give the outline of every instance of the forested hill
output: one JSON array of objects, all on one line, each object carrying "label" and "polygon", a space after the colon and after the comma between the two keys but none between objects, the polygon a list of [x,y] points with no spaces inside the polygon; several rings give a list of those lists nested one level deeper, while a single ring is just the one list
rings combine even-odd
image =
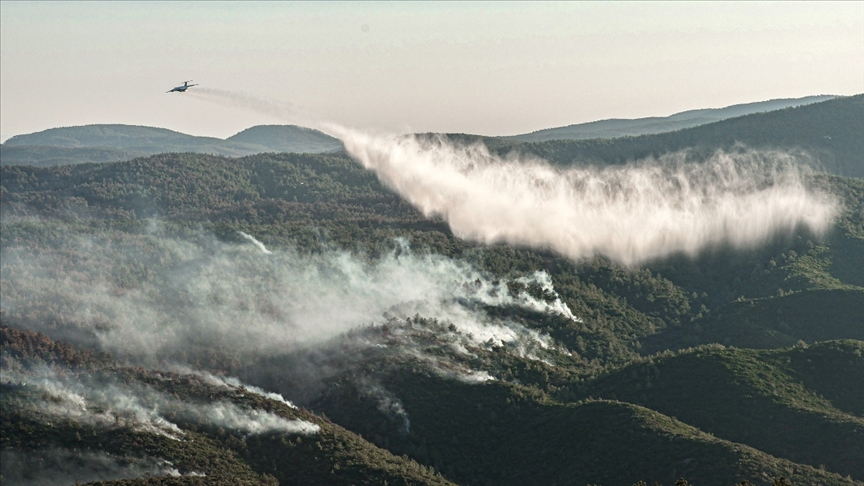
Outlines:
[{"label": "forested hill", "polygon": [[[815,168],[837,175],[864,177],[864,94],[850,97],[811,97],[794,100],[775,100],[714,110],[694,110],[663,118],[635,120],[607,120],[585,124],[579,136],[561,135],[535,137],[531,134],[513,137],[487,137],[459,134],[448,135],[456,141],[481,141],[499,153],[522,152],[540,156],[556,164],[584,163],[615,164],[682,150],[701,156],[718,149],[729,149],[741,145],[753,148],[805,152]],[[211,137],[197,137],[165,129],[124,125],[90,125],[77,127],[55,128],[36,133],[12,137],[0,146],[0,165],[25,165],[44,166],[128,160],[138,156],[170,152],[195,152],[233,157],[268,152],[321,153],[342,150],[341,142],[316,130],[288,125],[254,126],[224,140]],[[550,133],[571,128],[550,129]],[[614,128],[623,123],[625,128]]]},{"label": "forested hill", "polygon": [[303,127],[287,125],[259,125],[244,130],[226,139],[226,141],[253,144],[267,147],[272,152],[316,153],[337,151],[343,149],[340,141],[317,130]]},{"label": "forested hill", "polygon": [[[155,155],[123,162],[45,167],[0,167],[0,276],[2,280],[2,393],[0,449],[3,474],[36,474],[47,464],[84,464],[87,472],[121,461],[116,485],[268,484],[458,484],[473,485],[674,483],[683,477],[700,486],[771,485],[784,476],[793,485],[861,485],[864,448],[862,339],[864,335],[864,180],[820,175],[811,180],[843,201],[834,230],[821,239],[801,230],[746,251],[718,248],[692,258],[668,258],[643,268],[625,268],[601,257],[575,263],[551,252],[510,246],[473,244],[454,237],[443,220],[426,218],[345,154],[260,154],[238,158],[188,153]],[[310,328],[331,335],[312,347],[282,345]],[[314,435],[291,430],[298,419],[321,427]],[[358,324],[332,331],[332,322],[359,313]],[[237,377],[241,382],[215,384],[206,374]],[[271,428],[252,428],[235,417],[254,417]],[[295,402],[299,410],[271,398],[274,391]],[[483,288],[495,288],[486,301],[477,297]],[[367,313],[381,299],[380,313]]]},{"label": "forested hill", "polygon": [[[0,426],[3,432],[0,441],[0,479],[5,484],[66,484],[102,481],[97,484],[119,486],[172,485],[277,486],[281,484],[327,485],[368,485],[395,484],[425,486],[454,486],[450,482],[414,461],[391,454],[338,425],[297,408],[279,396],[267,396],[207,375],[158,371],[118,366],[110,356],[82,351],[41,334],[0,326],[0,352],[4,366],[4,378],[0,385]],[[70,406],[69,398],[87,404],[71,417],[53,413],[48,403],[37,398],[44,380],[50,381],[55,407]]]},{"label": "forested hill", "polygon": [[[623,266],[600,256],[576,262],[544,249],[472,243],[455,237],[443,219],[426,217],[343,151],[328,153],[262,153],[240,157],[193,153],[163,153],[116,162],[40,167],[4,164],[0,169],[0,367],[0,481],[12,484],[58,476],[71,483],[104,480],[113,486],[232,484],[572,485],[695,484],[700,486],[863,485],[864,468],[864,179],[822,174],[804,175],[808,185],[837,197],[840,209],[830,231],[819,237],[800,227],[748,249],[713,247],[693,256],[671,256],[640,267]],[[699,154],[743,144],[753,148],[808,152],[841,172],[861,167],[862,96],[858,95],[775,112],[754,114],[667,134],[605,140],[522,143],[485,138],[492,151],[536,153],[559,165],[585,161],[607,164],[684,149]],[[257,127],[231,137],[244,146],[279,137],[279,128]],[[183,136],[153,130],[153,146]],[[108,148],[65,147],[107,159]]]},{"label": "forested hill", "polygon": [[[748,115],[668,133],[611,139],[579,140],[558,140],[520,144],[512,143],[498,139],[483,138],[484,142],[492,148],[502,153],[514,151],[534,154],[557,164],[585,163],[604,164],[618,164],[678,151],[686,150],[699,158],[719,149],[730,150],[740,145],[755,149],[780,150],[787,152],[805,152],[811,157],[814,167],[832,174],[853,177],[864,177],[864,94],[860,94],[787,109]],[[455,138],[472,139],[469,135]]]},{"label": "forested hill", "polygon": [[252,127],[224,140],[213,137],[194,136],[162,128],[125,125],[102,125],[53,128],[40,132],[12,137],[0,146],[0,164],[5,165],[28,165],[45,166],[92,162],[101,162],[127,160],[139,156],[170,152],[184,152],[203,153],[236,157],[258,153],[279,152],[315,153],[337,151],[342,148],[341,142],[316,130],[288,125],[273,125]]},{"label": "forested hill", "polygon": [[690,110],[664,117],[651,117],[635,119],[609,119],[540,130],[526,134],[517,135],[503,138],[521,142],[538,142],[550,140],[563,140],[602,139],[660,133],[683,129],[731,118],[756,113],[772,111],[824,101],[835,98],[829,95],[822,95],[793,99],[780,99],[735,105],[723,108]]}]

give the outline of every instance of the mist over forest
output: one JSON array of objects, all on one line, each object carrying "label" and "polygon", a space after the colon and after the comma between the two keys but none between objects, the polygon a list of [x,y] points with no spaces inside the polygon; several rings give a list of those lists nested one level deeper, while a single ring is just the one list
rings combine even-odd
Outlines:
[{"label": "mist over forest", "polygon": [[[56,128],[7,140],[0,154],[0,471],[4,484],[196,485],[201,484],[301,484],[506,485],[541,484],[850,485],[864,481],[864,140],[864,95],[781,103],[664,121],[689,124],[658,132],[656,118],[615,128],[637,131],[612,138],[585,138],[573,126],[519,139],[457,134],[374,134],[331,123],[253,127],[225,140],[194,137],[159,128],[110,125]],[[201,90],[201,99],[278,115],[298,108],[232,92]]]}]

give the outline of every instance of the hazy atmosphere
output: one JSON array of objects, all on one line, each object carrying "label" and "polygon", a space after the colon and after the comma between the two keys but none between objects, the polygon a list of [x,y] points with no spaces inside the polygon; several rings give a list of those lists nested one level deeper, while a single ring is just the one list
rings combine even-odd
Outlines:
[{"label": "hazy atmosphere", "polygon": [[864,2],[0,2],[0,484],[29,486],[123,486],[280,485],[337,486],[586,486],[864,486],[864,69]]},{"label": "hazy atmosphere", "polygon": [[189,78],[203,87],[249,93],[294,104],[314,116],[357,128],[404,132],[454,132],[507,135],[607,118],[662,116],[685,110],[819,94],[848,95],[864,91],[864,2],[811,2],[526,3],[264,2],[259,3],[155,2],[5,2],[0,2],[0,102],[0,139],[59,126],[111,123],[157,126],[197,135],[226,137],[252,125],[287,121],[164,93]]}]

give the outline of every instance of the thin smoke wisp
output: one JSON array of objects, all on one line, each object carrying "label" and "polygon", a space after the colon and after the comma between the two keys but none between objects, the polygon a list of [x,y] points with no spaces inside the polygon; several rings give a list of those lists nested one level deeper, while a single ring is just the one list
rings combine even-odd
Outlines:
[{"label": "thin smoke wisp", "polygon": [[255,245],[262,253],[267,254],[272,254],[272,252],[266,248],[264,244],[251,235],[243,232],[238,232],[241,236]]},{"label": "thin smoke wisp", "polygon": [[268,115],[274,118],[296,123],[312,124],[311,118],[303,108],[292,103],[259,97],[251,94],[235,91],[200,86],[187,91],[184,95],[194,98],[229,107],[251,111]]}]

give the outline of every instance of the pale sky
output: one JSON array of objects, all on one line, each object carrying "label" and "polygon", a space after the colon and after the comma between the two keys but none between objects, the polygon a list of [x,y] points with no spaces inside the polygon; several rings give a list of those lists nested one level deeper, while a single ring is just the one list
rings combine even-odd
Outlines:
[{"label": "pale sky", "polygon": [[206,87],[290,103],[321,119],[363,129],[423,132],[429,131],[508,135],[601,119],[663,116],[690,109],[728,106],[739,103],[822,94],[850,95],[864,92],[864,2],[628,3],[461,3],[395,3],[265,2],[261,3],[1,2],[0,16],[0,139],[59,126],[111,123],[157,126],[192,134],[224,138],[253,125],[291,122],[265,114],[211,103],[195,97],[165,91],[187,79]]}]

